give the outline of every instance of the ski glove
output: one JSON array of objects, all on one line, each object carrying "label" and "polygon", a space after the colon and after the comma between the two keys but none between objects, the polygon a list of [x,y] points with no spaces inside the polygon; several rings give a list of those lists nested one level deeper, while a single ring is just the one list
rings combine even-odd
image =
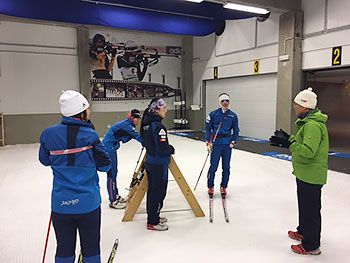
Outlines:
[{"label": "ski glove", "polygon": [[230,145],[229,146],[230,148],[234,148],[235,144],[235,141],[231,141]]},{"label": "ski glove", "polygon": [[211,142],[209,141],[207,141],[206,144],[207,149],[208,153],[211,153],[212,152],[212,148],[213,146]]},{"label": "ski glove", "polygon": [[116,55],[117,51],[118,50],[113,48],[111,52],[112,57],[114,58]]},{"label": "ski glove", "polygon": [[294,141],[291,142],[289,141],[290,135],[281,129],[280,130],[276,130],[274,133],[274,135],[269,138],[270,144],[270,145],[279,147],[286,148],[288,149],[292,143],[296,142]]},{"label": "ski glove", "polygon": [[275,133],[275,135],[282,138],[286,138],[288,141],[290,137],[291,136],[282,129],[278,130],[276,130]]}]

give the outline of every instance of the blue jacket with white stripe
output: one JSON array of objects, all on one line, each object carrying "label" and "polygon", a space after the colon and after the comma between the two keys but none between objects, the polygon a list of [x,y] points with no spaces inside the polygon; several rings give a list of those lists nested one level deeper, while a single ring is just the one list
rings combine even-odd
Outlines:
[{"label": "blue jacket with white stripe", "polygon": [[231,141],[237,141],[239,132],[238,122],[238,118],[236,114],[232,111],[228,109],[224,114],[221,108],[219,108],[211,112],[208,116],[206,120],[206,141],[210,141],[214,138],[220,124],[222,123],[216,139],[215,144],[230,144]]},{"label": "blue jacket with white stripe", "polygon": [[135,139],[141,143],[142,145],[143,143],[140,134],[136,131],[135,126],[131,119],[128,118],[124,120],[119,122],[118,122],[111,126],[104,137],[103,141],[102,141],[106,148],[108,152],[112,152],[118,150],[120,147],[120,142],[125,143],[131,140],[131,139]]},{"label": "blue jacket with white stripe", "polygon": [[[99,142],[99,137],[95,130],[92,128],[92,124],[68,117],[63,117],[61,124],[49,127],[42,132],[40,139],[39,161],[46,166],[51,166],[54,175],[51,206],[53,211],[57,213],[68,214],[79,214],[91,212],[99,207],[101,202],[98,171],[106,172],[111,168],[110,164],[110,160],[103,144]],[[85,146],[94,146],[90,149],[76,153],[53,155],[49,152],[70,149],[80,148]]]}]

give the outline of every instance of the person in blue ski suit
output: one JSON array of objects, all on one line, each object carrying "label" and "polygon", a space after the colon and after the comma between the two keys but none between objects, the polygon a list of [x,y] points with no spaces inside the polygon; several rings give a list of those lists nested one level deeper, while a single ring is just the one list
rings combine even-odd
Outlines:
[{"label": "person in blue ski suit", "polygon": [[217,170],[220,159],[222,159],[222,178],[220,190],[222,195],[226,195],[226,187],[227,189],[230,173],[230,167],[231,153],[239,134],[238,119],[237,115],[229,109],[230,99],[229,95],[226,93],[219,94],[219,104],[220,108],[211,112],[206,119],[206,144],[208,152],[211,153],[210,162],[210,166],[208,174],[208,179],[207,183],[209,195],[213,194],[215,174]]},{"label": "person in blue ski suit", "polygon": [[147,203],[146,201],[147,213],[147,230],[163,231],[168,230],[168,225],[166,225],[167,219],[164,217],[160,217],[160,212],[163,206],[163,202],[166,195],[168,180],[168,170],[171,159],[171,155],[175,152],[174,147],[169,144],[167,135],[167,131],[165,127],[161,122],[163,118],[165,118],[167,111],[166,104],[162,98],[154,98],[144,113],[141,124],[141,135],[147,151],[145,165],[148,180]]},{"label": "person in blue ski suit", "polygon": [[63,117],[60,124],[49,127],[42,132],[40,139],[39,161],[46,166],[51,166],[54,178],[51,199],[51,216],[57,240],[57,246],[55,258],[55,263],[75,263],[75,252],[77,229],[79,232],[83,262],[100,263],[100,236],[101,214],[100,206],[101,202],[98,171],[107,172],[110,168],[110,160],[104,146],[100,143],[98,135],[89,120],[90,111],[88,102],[82,94],[72,90],[68,90],[61,94],[59,101]]},{"label": "person in blue ski suit", "polygon": [[138,124],[141,117],[140,110],[134,109],[129,112],[128,116],[125,120],[118,122],[111,126],[104,137],[102,142],[106,148],[112,163],[112,167],[107,173],[107,189],[109,197],[110,204],[109,205],[110,208],[121,209],[125,208],[126,204],[126,200],[120,196],[118,191],[117,184],[118,162],[117,155],[117,151],[120,147],[120,142],[125,143],[129,142],[131,139],[135,139],[142,144],[143,144],[140,134],[136,130],[135,128]]}]

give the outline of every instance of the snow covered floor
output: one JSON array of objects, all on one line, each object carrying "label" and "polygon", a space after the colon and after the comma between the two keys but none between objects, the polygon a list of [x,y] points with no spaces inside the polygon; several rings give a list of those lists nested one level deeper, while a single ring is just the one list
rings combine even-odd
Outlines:
[{"label": "snow covered floor", "polygon": [[[297,243],[287,237],[287,231],[297,226],[297,207],[295,178],[292,174],[291,162],[276,159],[238,150],[232,152],[231,171],[227,200],[230,219],[230,223],[225,222],[220,198],[218,190],[221,174],[217,173],[214,203],[214,223],[209,223],[208,217],[196,218],[191,211],[163,213],[168,219],[169,230],[165,232],[146,231],[145,200],[141,204],[140,209],[132,222],[121,222],[125,210],[113,210],[109,208],[106,187],[106,173],[100,173],[100,180],[102,199],[102,263],[107,261],[111,249],[115,238],[119,238],[120,242],[117,254],[114,262],[122,263],[145,262],[159,263],[198,262],[232,262],[243,263],[247,262],[272,263],[324,262],[341,263],[350,262],[349,244],[350,224],[350,176],[329,170],[328,183],[323,189],[323,218],[321,246],[322,254],[318,256],[303,256],[295,254],[290,250],[290,245]],[[50,212],[50,195],[52,184],[52,170],[43,166],[38,162],[38,144],[0,147],[0,203],[1,207],[0,222],[0,262],[41,262]],[[206,156],[206,150],[203,142],[170,135],[169,140],[176,150],[174,157],[189,185],[193,189]],[[118,182],[120,193],[125,196],[141,149],[137,142],[132,141],[120,147],[118,152],[119,168]],[[184,209],[189,208],[175,181],[170,181],[163,210]],[[207,165],[195,194],[204,212],[208,216],[208,199],[206,191],[206,179]],[[55,242],[53,227],[51,229],[46,262],[54,262]]]}]

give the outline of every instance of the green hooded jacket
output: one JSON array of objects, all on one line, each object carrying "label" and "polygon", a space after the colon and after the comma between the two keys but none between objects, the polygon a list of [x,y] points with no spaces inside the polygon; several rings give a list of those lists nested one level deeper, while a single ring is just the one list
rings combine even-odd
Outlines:
[{"label": "green hooded jacket", "polygon": [[328,115],[321,113],[320,109],[315,109],[312,113],[303,119],[297,119],[295,123],[295,135],[290,136],[289,141],[296,141],[291,144],[289,149],[292,153],[293,174],[300,180],[307,183],[321,185],[326,184],[327,178],[328,163],[329,141],[327,128],[325,124],[328,119]]}]

